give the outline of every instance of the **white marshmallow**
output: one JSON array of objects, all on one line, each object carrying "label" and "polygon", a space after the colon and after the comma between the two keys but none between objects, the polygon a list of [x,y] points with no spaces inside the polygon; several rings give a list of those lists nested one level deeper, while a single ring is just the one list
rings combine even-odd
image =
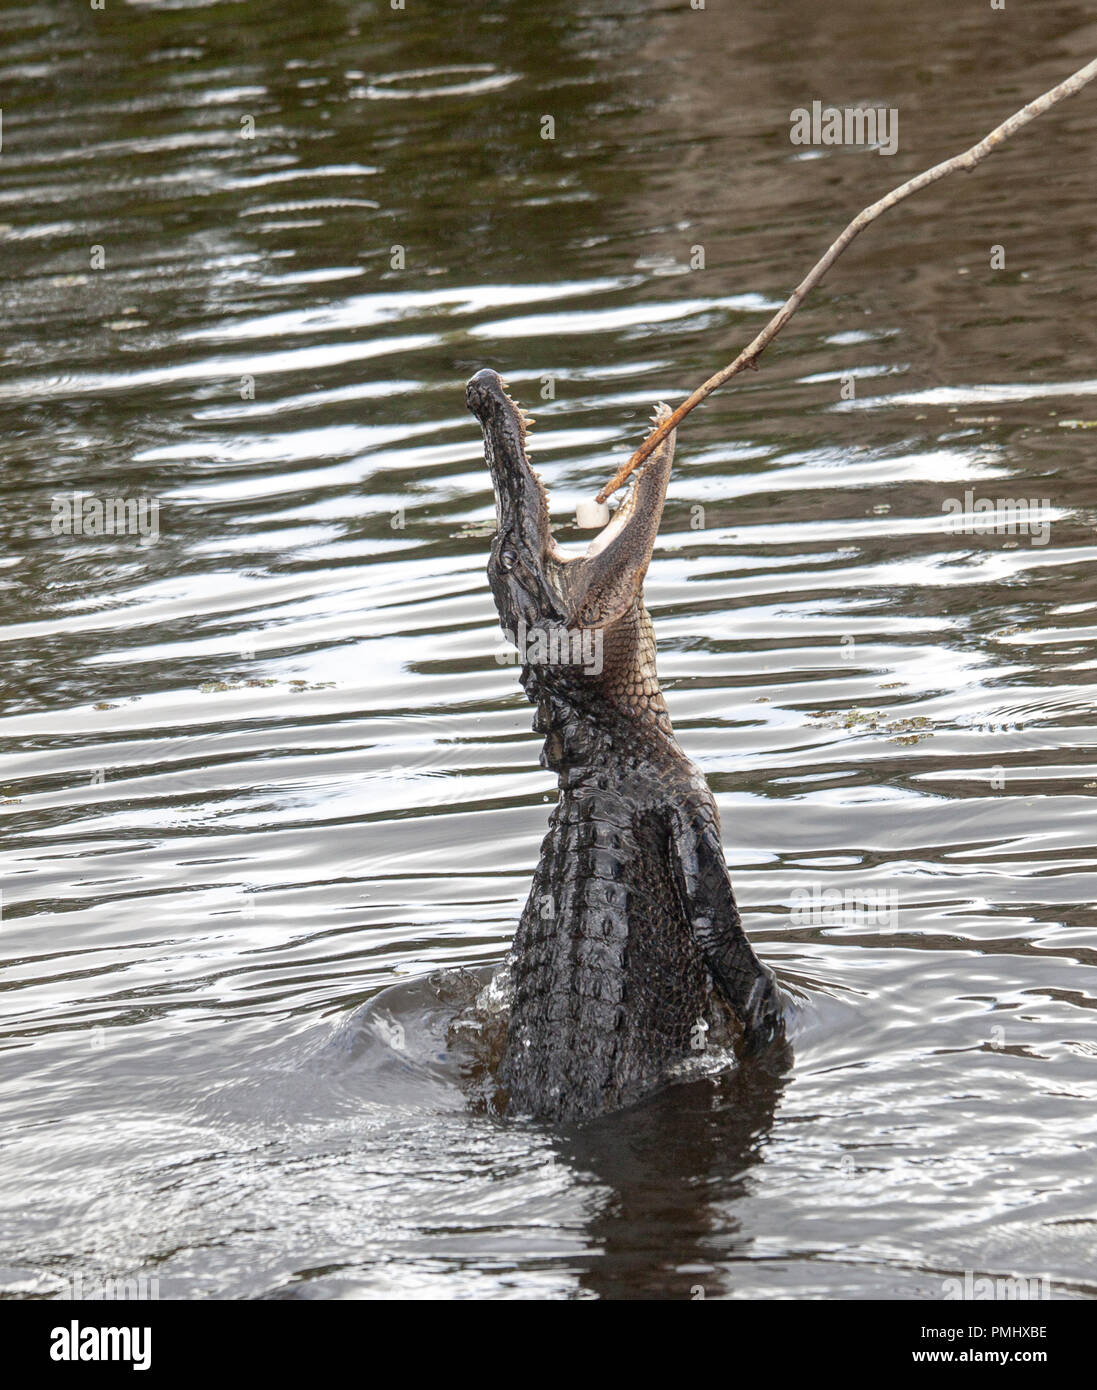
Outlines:
[{"label": "white marshmallow", "polygon": [[610,515],[608,504],[592,499],[584,499],[579,502],[576,509],[576,525],[582,529],[596,529],[602,527],[608,523]]}]

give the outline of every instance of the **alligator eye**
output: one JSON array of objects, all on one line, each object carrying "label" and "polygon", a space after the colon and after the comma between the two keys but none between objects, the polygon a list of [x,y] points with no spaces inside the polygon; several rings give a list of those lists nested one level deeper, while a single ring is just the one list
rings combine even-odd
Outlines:
[{"label": "alligator eye", "polygon": [[516,565],[518,558],[517,553],[512,549],[507,548],[500,551],[500,563],[503,569],[510,570]]}]

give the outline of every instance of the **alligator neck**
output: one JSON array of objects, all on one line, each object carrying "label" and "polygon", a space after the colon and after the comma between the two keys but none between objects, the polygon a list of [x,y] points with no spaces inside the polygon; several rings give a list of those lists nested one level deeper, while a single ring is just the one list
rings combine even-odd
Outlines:
[{"label": "alligator neck", "polygon": [[522,682],[528,696],[537,706],[533,722],[534,732],[546,735],[540,759],[542,766],[556,772],[565,786],[582,780],[589,771],[614,774],[640,765],[659,766],[685,759],[674,735],[666,707],[660,692],[633,707],[604,699],[597,691],[580,689],[568,694],[561,693],[558,686],[551,692],[540,687],[534,667],[523,669]]}]

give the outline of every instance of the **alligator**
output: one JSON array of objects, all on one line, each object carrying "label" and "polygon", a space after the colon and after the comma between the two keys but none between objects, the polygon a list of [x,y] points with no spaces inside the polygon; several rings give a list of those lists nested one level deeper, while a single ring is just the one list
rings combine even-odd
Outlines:
[{"label": "alligator", "polygon": [[[624,500],[582,555],[569,556],[558,546],[550,527],[547,495],[527,456],[527,418],[495,371],[484,368],[468,381],[465,401],[482,428],[486,462],[493,480],[497,517],[487,573],[502,629],[519,650],[522,687],[536,710],[532,729],[545,736],[540,764],[558,775],[559,795],[507,965],[512,992],[499,1072],[503,1113],[549,1121],[581,1120],[632,1104],[717,1037],[731,1038],[744,1054],[784,1039],[784,1003],[774,975],[756,956],[742,927],[723,853],[719,815],[711,790],[677,742],[656,673],[654,628],[643,600],[643,584],[662,515],[675,441],[672,432],[635,475]],[[660,405],[654,419],[664,421],[669,408]]]}]

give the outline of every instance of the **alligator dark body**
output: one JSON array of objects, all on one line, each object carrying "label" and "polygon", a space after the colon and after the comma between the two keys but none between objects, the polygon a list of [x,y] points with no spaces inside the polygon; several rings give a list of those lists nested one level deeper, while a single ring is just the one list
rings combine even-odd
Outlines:
[{"label": "alligator dark body", "polygon": [[654,633],[641,588],[659,527],[674,448],[673,434],[652,455],[609,523],[582,556],[567,557],[552,538],[546,495],[526,455],[526,420],[495,372],[483,370],[468,383],[467,403],[481,425],[496,496],[498,526],[487,570],[503,629],[525,649],[521,683],[537,710],[533,728],[545,736],[541,763],[558,774],[560,792],[509,960],[514,989],[500,1070],[507,1113],[561,1121],[594,1116],[627,1104],[659,1084],[669,1069],[731,1026],[749,1050],[783,1037],[782,998],[773,976],[757,959],[742,928],[724,859],[717,806],[703,777],[677,744],[656,675]]}]

